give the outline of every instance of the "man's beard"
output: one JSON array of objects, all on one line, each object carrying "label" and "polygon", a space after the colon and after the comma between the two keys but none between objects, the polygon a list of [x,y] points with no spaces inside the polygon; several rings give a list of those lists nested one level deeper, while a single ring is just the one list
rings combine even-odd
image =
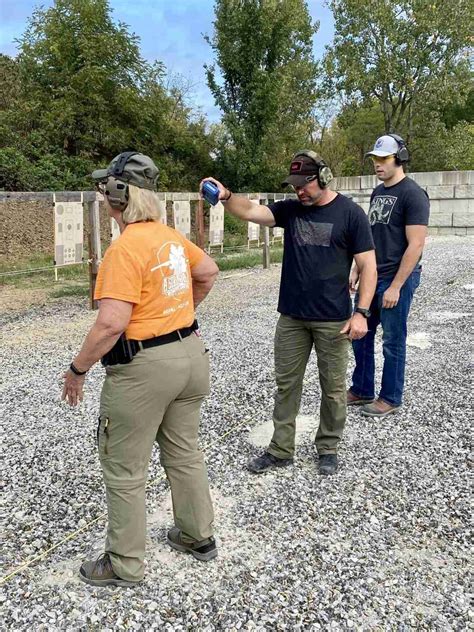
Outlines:
[{"label": "man's beard", "polygon": [[305,202],[300,199],[299,200],[302,205],[306,207],[310,207],[315,205],[317,203],[321,196],[321,194],[320,194],[316,196],[305,196],[308,198]]}]

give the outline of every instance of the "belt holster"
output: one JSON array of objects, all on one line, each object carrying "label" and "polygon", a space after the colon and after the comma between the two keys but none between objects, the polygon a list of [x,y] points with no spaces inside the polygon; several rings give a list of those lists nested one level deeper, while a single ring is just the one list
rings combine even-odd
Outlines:
[{"label": "belt holster", "polygon": [[110,351],[105,354],[101,359],[101,364],[105,367],[120,364],[127,364],[131,362],[140,349],[138,341],[132,340],[128,340],[123,332],[122,334]]}]

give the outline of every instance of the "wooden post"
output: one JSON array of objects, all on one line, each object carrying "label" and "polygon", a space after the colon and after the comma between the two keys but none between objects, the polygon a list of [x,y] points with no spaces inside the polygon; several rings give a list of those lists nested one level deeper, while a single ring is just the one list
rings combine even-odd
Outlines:
[{"label": "wooden post", "polygon": [[204,200],[200,199],[198,201],[196,215],[196,239],[198,247],[204,249],[205,247],[204,221],[203,201]]},{"label": "wooden post", "polygon": [[270,258],[269,235],[269,227],[264,225],[263,230],[264,239],[263,244],[263,268],[267,270],[270,266]]},{"label": "wooden post", "polygon": [[98,199],[96,197],[95,201],[88,202],[89,220],[89,277],[90,281],[89,286],[90,306],[92,310],[97,309],[97,302],[93,299],[98,270],[101,260],[101,245],[100,226],[99,203]]}]

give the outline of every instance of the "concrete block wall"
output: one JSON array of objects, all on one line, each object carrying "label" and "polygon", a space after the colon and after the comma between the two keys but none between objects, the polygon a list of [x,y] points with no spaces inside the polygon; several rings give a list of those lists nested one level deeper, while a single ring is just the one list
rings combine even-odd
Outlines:
[{"label": "concrete block wall", "polygon": [[[449,235],[451,234],[464,235],[474,234],[474,171],[458,171],[411,173],[407,175],[420,185],[428,193],[431,208],[429,234]],[[380,182],[375,175],[344,177],[336,178],[332,187],[342,193],[349,195],[368,213],[371,192]]]}]

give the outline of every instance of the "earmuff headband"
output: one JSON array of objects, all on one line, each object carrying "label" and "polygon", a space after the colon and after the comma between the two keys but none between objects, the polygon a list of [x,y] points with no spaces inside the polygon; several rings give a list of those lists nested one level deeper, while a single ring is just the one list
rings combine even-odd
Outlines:
[{"label": "earmuff headband", "polygon": [[396,141],[398,146],[398,150],[395,157],[397,164],[401,165],[409,161],[410,158],[409,153],[404,140],[399,135],[390,133],[391,134],[387,134]]}]

